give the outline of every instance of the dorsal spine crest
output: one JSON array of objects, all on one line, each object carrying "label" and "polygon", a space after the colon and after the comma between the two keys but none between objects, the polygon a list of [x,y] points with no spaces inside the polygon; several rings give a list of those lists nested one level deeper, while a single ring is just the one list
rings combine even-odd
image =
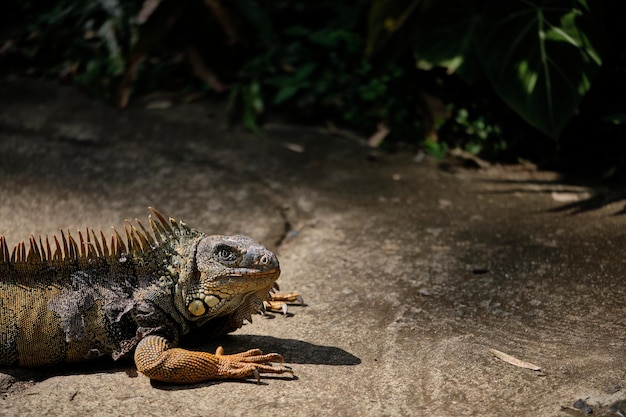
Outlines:
[{"label": "dorsal spine crest", "polygon": [[53,261],[78,260],[78,261],[110,257],[118,257],[124,254],[137,254],[146,253],[158,247],[164,243],[190,233],[191,229],[186,224],[171,217],[167,218],[150,206],[150,211],[155,215],[156,220],[149,214],[148,218],[151,234],[138,219],[134,219],[139,228],[128,220],[125,221],[124,228],[125,239],[114,227],[110,240],[110,244],[107,244],[107,239],[101,228],[98,236],[93,228],[87,228],[83,231],[78,231],[78,242],[68,228],[67,232],[60,230],[60,238],[56,235],[52,236],[54,243],[54,250],[51,246],[49,237],[45,235],[45,240],[40,236],[30,235],[27,249],[25,241],[20,242],[10,251],[4,236],[0,236],[0,264],[19,263],[37,263]]}]

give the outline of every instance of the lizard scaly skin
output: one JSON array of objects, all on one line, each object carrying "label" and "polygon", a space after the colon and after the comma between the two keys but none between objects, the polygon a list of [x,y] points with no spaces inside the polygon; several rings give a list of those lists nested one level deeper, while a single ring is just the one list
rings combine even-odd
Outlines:
[{"label": "lizard scaly skin", "polygon": [[149,217],[151,233],[137,220],[137,226],[129,222],[124,227],[125,239],[116,231],[110,240],[90,229],[78,233],[78,240],[62,231],[60,238],[30,238],[28,245],[22,241],[10,253],[4,237],[0,237],[0,366],[40,366],[66,362],[78,362],[108,355],[115,359],[133,355],[138,370],[152,379],[175,383],[192,383],[213,379],[258,377],[259,373],[292,373],[291,369],[279,364],[283,358],[277,353],[264,354],[258,349],[226,356],[220,346],[215,354],[188,350],[177,347],[180,336],[195,332],[216,336],[236,330],[270,298],[270,293],[280,273],[278,260],[272,252],[246,236],[207,236],[172,218],[167,219],[152,208],[153,217]]}]

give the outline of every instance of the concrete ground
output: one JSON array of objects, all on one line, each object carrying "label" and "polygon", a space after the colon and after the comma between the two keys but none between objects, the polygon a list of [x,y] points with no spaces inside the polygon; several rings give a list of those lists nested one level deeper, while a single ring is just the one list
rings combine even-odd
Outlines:
[{"label": "concrete ground", "polygon": [[[624,207],[619,200],[590,211],[578,211],[577,204],[599,190],[562,182],[555,174],[524,167],[466,169],[427,160],[418,163],[411,153],[371,155],[356,143],[328,136],[323,130],[276,124],[268,126],[263,138],[227,127],[223,110],[204,104],[175,104],[170,107],[152,99],[137,99],[128,111],[118,111],[68,88],[46,83],[7,78],[0,81],[0,231],[12,244],[32,234],[52,234],[62,228],[121,226],[125,218],[146,218],[149,204],[207,233],[243,233],[257,239],[276,251],[282,266],[281,289],[300,291],[308,306],[291,308],[292,316],[261,319],[202,349],[223,345],[227,353],[256,347],[282,353],[297,377],[263,377],[262,383],[231,381],[182,386],[153,383],[135,371],[132,363],[101,363],[36,370],[0,369],[0,416],[136,415],[305,416],[583,416],[585,404],[597,415],[614,415],[626,395],[625,246],[626,216],[614,215]],[[492,348],[525,363],[499,359]]]}]

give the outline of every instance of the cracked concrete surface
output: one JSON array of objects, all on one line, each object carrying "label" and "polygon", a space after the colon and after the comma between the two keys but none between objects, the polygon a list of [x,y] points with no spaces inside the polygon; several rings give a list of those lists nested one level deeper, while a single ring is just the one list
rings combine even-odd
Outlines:
[{"label": "cracked concrete surface", "polygon": [[[83,96],[74,89],[36,81],[6,78],[0,82],[0,231],[13,244],[31,234],[52,234],[62,228],[121,226],[125,218],[146,217],[148,204],[208,233],[245,233],[276,250],[282,266],[281,289],[301,291],[308,307],[292,307],[293,317],[258,318],[229,337],[196,348],[212,349],[221,343],[229,353],[254,347],[282,353],[298,378],[263,378],[263,384],[231,381],[179,386],[153,383],[135,371],[132,363],[100,363],[44,369],[1,369],[0,388],[3,393],[0,415],[244,415],[445,416],[460,415],[571,416],[583,414],[573,404],[581,398],[599,415],[609,415],[608,406],[626,397],[624,271],[625,217],[613,215],[622,209],[618,201],[591,212],[553,212],[568,201],[585,199],[594,190],[562,182],[555,174],[522,168],[492,168],[484,170],[443,169],[432,161],[415,162],[412,154],[401,153],[368,159],[366,149],[311,128],[272,124],[262,138],[226,126],[222,110],[206,104],[177,105],[167,110],[145,110],[141,99],[123,113]],[[541,366],[541,372],[520,368],[495,358],[489,349],[496,349]]]}]

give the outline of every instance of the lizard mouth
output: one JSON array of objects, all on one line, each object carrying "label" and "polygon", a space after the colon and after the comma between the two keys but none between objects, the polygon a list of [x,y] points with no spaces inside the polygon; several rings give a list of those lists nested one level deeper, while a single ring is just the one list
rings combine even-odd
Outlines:
[{"label": "lizard mouth", "polygon": [[264,271],[242,268],[237,268],[210,282],[204,290],[200,290],[192,299],[187,308],[189,312],[192,316],[199,317],[216,314],[221,314],[222,310],[228,310],[233,300],[246,298],[252,294],[261,292],[267,290],[268,294],[276,280],[280,274],[280,269]]},{"label": "lizard mouth", "polygon": [[277,269],[261,270],[246,268],[235,268],[226,274],[226,276],[231,277],[254,277],[271,276],[275,276],[277,277],[280,273],[280,269],[276,268]]},{"label": "lizard mouth", "polygon": [[224,285],[231,285],[234,283],[245,284],[246,288],[254,289],[254,287],[260,288],[265,286],[271,282],[275,281],[280,276],[280,269],[262,271],[240,268],[229,272],[216,280],[218,287]]}]

